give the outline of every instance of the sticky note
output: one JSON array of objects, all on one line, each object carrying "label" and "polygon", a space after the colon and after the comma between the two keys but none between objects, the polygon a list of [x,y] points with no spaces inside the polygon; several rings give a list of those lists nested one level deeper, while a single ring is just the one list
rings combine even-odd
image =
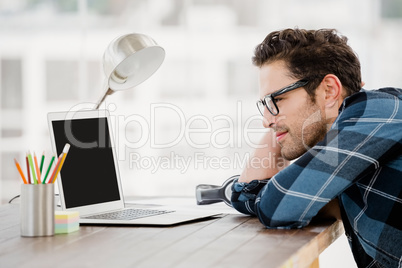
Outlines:
[{"label": "sticky note", "polygon": [[56,224],[55,229],[55,234],[62,234],[71,233],[79,230],[79,222],[72,224]]},{"label": "sticky note", "polygon": [[76,211],[56,211],[55,214],[55,234],[71,233],[79,230],[79,213]]}]

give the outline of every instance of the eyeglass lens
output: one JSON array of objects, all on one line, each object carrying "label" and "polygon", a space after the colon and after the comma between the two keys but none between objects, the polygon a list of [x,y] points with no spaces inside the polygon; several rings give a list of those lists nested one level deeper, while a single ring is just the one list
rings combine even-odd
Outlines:
[{"label": "eyeglass lens", "polygon": [[266,105],[265,106],[262,100],[261,102],[261,100],[257,102],[257,106],[261,115],[264,116],[264,111],[266,107],[270,113],[274,115],[278,114],[278,110],[276,106],[270,97],[266,97],[264,101]]}]

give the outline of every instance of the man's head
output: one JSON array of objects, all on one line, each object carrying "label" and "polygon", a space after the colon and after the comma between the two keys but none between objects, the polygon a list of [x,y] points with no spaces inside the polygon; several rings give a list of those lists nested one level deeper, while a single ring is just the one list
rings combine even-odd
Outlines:
[{"label": "man's head", "polygon": [[256,47],[253,59],[254,65],[260,67],[266,64],[281,60],[285,62],[292,76],[297,79],[307,79],[311,82],[304,88],[314,100],[315,94],[313,93],[325,75],[329,74],[333,74],[337,76],[341,82],[344,90],[343,95],[344,98],[358,92],[361,88],[361,73],[359,60],[354,52],[347,43],[347,37],[339,35],[336,30],[332,29],[310,30],[305,30],[304,29],[287,29],[270,33],[261,44]]},{"label": "man's head", "polygon": [[270,109],[260,109],[264,117],[264,126],[272,128],[276,131],[277,141],[282,147],[281,151],[284,158],[291,160],[300,156],[317,143],[322,140],[338,114],[338,110],[344,98],[359,91],[361,87],[360,63],[353,51],[347,44],[347,38],[338,35],[335,30],[327,30],[309,31],[297,29],[287,29],[269,34],[261,44],[257,46],[252,62],[260,68],[260,108],[266,104]]}]

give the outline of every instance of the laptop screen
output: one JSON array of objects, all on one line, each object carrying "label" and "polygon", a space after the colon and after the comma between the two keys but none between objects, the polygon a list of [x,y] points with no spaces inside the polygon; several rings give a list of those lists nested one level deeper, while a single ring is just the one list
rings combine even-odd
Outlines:
[{"label": "laptop screen", "polygon": [[62,178],[62,184],[66,209],[71,208],[120,200],[118,181],[111,143],[110,139],[108,122],[106,117],[93,118],[52,121],[52,125],[57,154],[60,155],[65,144],[69,143],[71,147],[69,151],[60,174]]}]

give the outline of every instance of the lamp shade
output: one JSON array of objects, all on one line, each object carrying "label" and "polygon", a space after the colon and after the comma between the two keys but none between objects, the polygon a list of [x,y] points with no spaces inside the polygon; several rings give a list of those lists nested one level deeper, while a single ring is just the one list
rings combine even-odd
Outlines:
[{"label": "lamp shade", "polygon": [[116,91],[125,90],[136,86],[148,79],[161,65],[165,57],[165,50],[157,44],[153,39],[145,35],[136,33],[132,33],[118,37],[110,43],[105,52],[103,58],[103,66],[107,81],[105,93],[96,105],[96,110],[106,97]]}]

